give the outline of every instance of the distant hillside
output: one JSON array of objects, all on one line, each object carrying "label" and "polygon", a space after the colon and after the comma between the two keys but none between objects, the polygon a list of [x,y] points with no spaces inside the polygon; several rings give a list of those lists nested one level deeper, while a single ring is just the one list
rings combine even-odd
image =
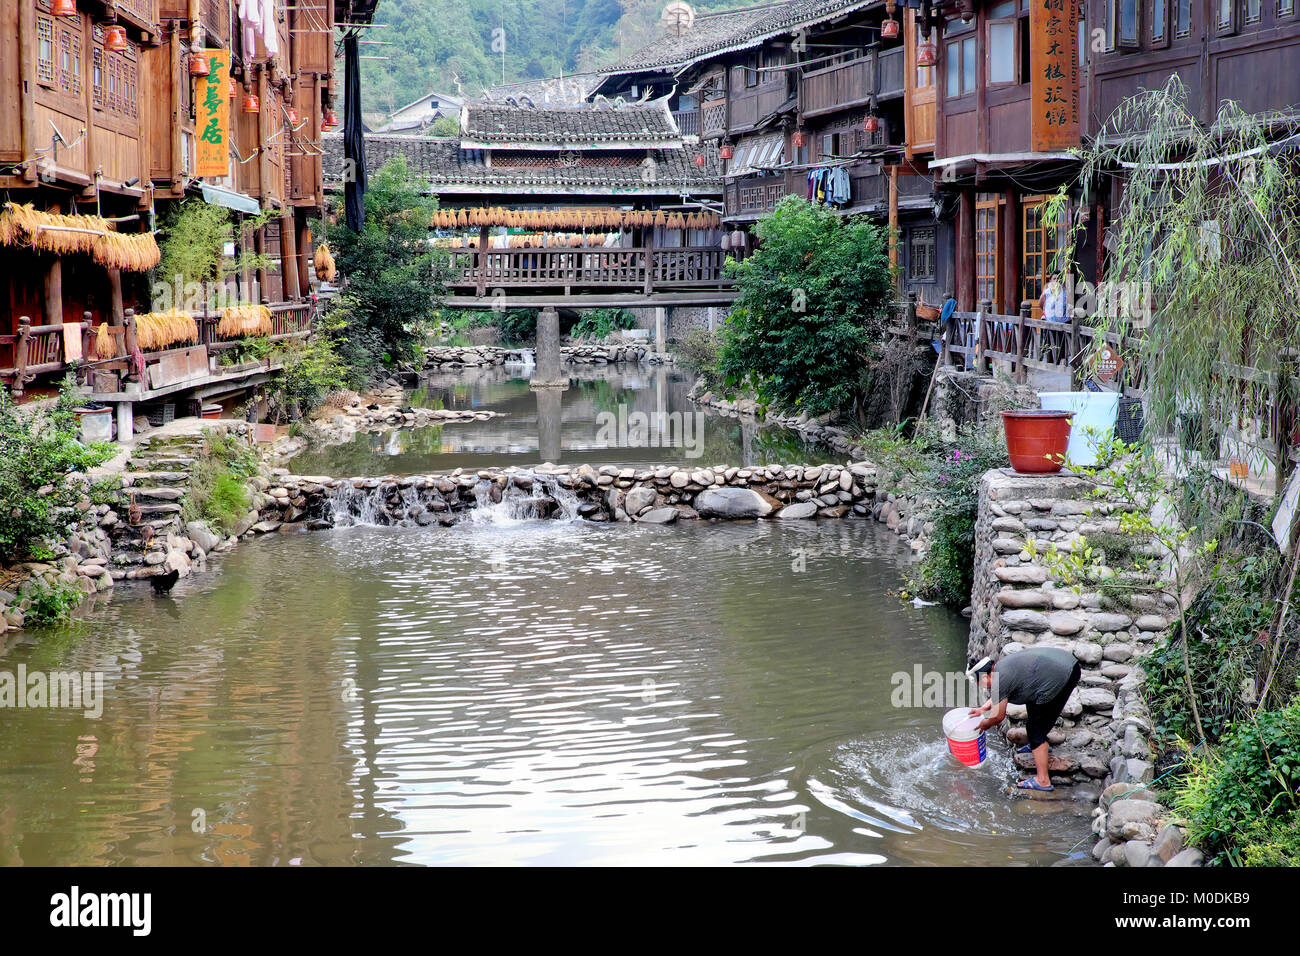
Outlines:
[{"label": "distant hillside", "polygon": [[[363,60],[363,109],[367,114],[388,113],[434,89],[455,94],[457,78],[466,96],[479,97],[484,87],[497,85],[504,82],[599,69],[649,42],[660,33],[659,17],[668,0],[380,0],[374,20],[387,28],[367,31],[366,39],[384,41],[392,45],[363,45],[362,56],[384,56],[387,60]],[[700,11],[750,5],[740,0],[702,0],[693,4]],[[504,34],[504,57],[494,38]]]}]

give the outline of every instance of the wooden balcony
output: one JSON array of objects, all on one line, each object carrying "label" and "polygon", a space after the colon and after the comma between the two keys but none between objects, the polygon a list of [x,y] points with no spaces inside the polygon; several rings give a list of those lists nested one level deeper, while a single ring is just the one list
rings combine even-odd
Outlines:
[{"label": "wooden balcony", "polygon": [[697,108],[689,110],[673,110],[672,115],[680,133],[684,136],[698,136],[700,132],[700,112]]},{"label": "wooden balcony", "polygon": [[723,274],[725,253],[718,247],[652,248],[582,248],[488,250],[482,255],[475,249],[452,249],[453,278],[448,285],[457,290],[473,289],[482,295],[495,288],[518,290],[559,291],[579,289],[610,290],[650,293],[663,290],[697,288],[718,288],[728,283]]},{"label": "wooden balcony", "polygon": [[700,133],[701,137],[722,136],[727,132],[727,120],[726,99],[721,99],[702,103],[700,110]]},{"label": "wooden balcony", "polygon": [[787,195],[787,189],[785,178],[765,178],[759,179],[733,181],[728,183],[725,201],[725,214],[729,217],[758,217],[772,211],[777,203]]},{"label": "wooden balcony", "polygon": [[[20,318],[16,335],[0,335],[0,360],[6,363],[0,370],[0,381],[9,384],[15,396],[22,395],[24,387],[39,376],[60,373],[71,370],[65,358],[65,338],[72,326],[66,324],[32,325],[29,317]],[[157,365],[168,356],[203,349],[205,354],[201,362],[206,365],[206,355],[238,346],[243,339],[223,339],[217,334],[220,312],[192,313],[200,334],[197,342],[165,349],[144,352],[147,382],[149,366]],[[305,337],[313,327],[314,315],[310,302],[270,304],[272,332],[265,340],[274,341]],[[96,372],[126,373],[129,363],[124,356],[105,360],[84,359],[76,364],[89,385]],[[97,328],[79,324],[83,357],[94,357]],[[126,325],[110,329],[119,340],[125,336]],[[128,324],[135,320],[129,315]]]},{"label": "wooden balcony", "polygon": [[803,116],[810,117],[867,105],[872,97],[885,98],[901,95],[904,87],[903,49],[899,47],[880,53],[868,50],[864,55],[805,74],[800,85],[799,108]]}]

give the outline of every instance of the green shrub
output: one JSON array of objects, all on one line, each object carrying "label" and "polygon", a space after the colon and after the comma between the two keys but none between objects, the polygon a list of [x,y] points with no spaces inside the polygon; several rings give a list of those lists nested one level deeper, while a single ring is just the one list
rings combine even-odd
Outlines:
[{"label": "green shrub", "polygon": [[1241,843],[1240,862],[1246,866],[1259,867],[1300,867],[1300,810],[1289,817],[1257,820],[1249,826]]},{"label": "green shrub", "polygon": [[52,405],[36,411],[20,410],[11,402],[6,390],[0,387],[0,562],[41,554],[48,543],[67,536],[77,516],[74,507],[85,491],[64,481],[70,473],[83,472],[104,462],[114,454],[110,445],[82,445],[75,410],[77,403],[70,377],[65,381],[58,399]]},{"label": "green shrub", "polygon": [[25,626],[43,626],[55,623],[66,619],[85,597],[84,593],[73,585],[62,583],[51,584],[33,578],[37,582],[24,589],[24,594],[31,602],[24,616]]},{"label": "green shrub", "polygon": [[[1210,863],[1242,862],[1241,848],[1268,836],[1276,824],[1293,817],[1300,806],[1296,796],[1300,783],[1300,700],[1293,700],[1287,707],[1276,710],[1262,710],[1236,721],[1215,748],[1191,759],[1191,771],[1177,783],[1175,806],[1187,822],[1189,842],[1202,849]],[[1264,853],[1264,845],[1257,843],[1255,854]]]},{"label": "green shrub", "polygon": [[[1185,630],[1191,634],[1186,649],[1198,710],[1207,740],[1216,741],[1233,722],[1248,716],[1257,704],[1255,696],[1263,647],[1257,637],[1270,629],[1276,603],[1273,597],[1276,557],[1247,554],[1226,555],[1214,565],[1209,583],[1186,611]],[[1196,739],[1196,729],[1189,705],[1182,633],[1173,633],[1168,640],[1158,642],[1143,663],[1145,696],[1151,711],[1156,739],[1163,742]]]},{"label": "green shrub", "polygon": [[728,260],[728,271],[735,278],[738,294],[724,329],[719,369],[728,388],[751,387],[762,402],[818,415],[847,407],[853,402],[863,366],[881,343],[893,292],[892,275],[887,256],[886,229],[863,218],[842,219],[827,207],[814,205],[797,197],[788,197],[757,223],[756,231],[762,243],[754,254],[742,261]]},{"label": "green shrub", "polygon": [[682,366],[694,373],[705,389],[716,390],[722,387],[723,381],[718,368],[720,349],[720,339],[717,334],[706,329],[695,328],[689,331],[678,345],[678,358]]},{"label": "green shrub", "polygon": [[598,308],[584,310],[570,332],[572,337],[580,339],[603,340],[615,331],[630,329],[635,326],[635,317],[631,311],[621,308]]},{"label": "green shrub", "polygon": [[252,507],[246,480],[257,473],[257,458],[254,450],[238,437],[225,433],[205,430],[207,454],[197,460],[192,468],[188,492],[182,506],[182,521],[203,520],[224,534],[231,534]]},{"label": "green shrub", "polygon": [[536,340],[536,309],[508,309],[501,312],[493,312],[494,323],[499,330],[501,339],[506,345],[516,346]]}]

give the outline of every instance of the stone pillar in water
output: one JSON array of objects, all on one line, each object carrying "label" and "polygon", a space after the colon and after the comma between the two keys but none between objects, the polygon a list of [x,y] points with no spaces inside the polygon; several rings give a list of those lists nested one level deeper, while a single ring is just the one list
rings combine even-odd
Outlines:
[{"label": "stone pillar in water", "polygon": [[530,387],[567,387],[568,381],[561,373],[559,318],[558,314],[552,307],[539,311],[537,325],[535,367]]},{"label": "stone pillar in water", "polygon": [[539,388],[534,390],[536,396],[539,451],[540,461],[556,464],[561,463],[561,418],[562,390],[554,388]]},{"label": "stone pillar in water", "polygon": [[662,307],[656,307],[654,311],[655,323],[655,351],[662,355],[666,350],[666,308]]}]

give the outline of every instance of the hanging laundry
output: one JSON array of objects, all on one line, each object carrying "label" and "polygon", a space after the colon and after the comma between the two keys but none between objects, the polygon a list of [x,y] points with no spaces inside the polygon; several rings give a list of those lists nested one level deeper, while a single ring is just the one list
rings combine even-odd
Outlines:
[{"label": "hanging laundry", "polygon": [[828,194],[828,201],[833,204],[843,206],[849,203],[851,196],[851,188],[850,181],[847,171],[842,167],[837,167],[829,171]]},{"label": "hanging laundry", "polygon": [[260,16],[262,40],[268,57],[277,56],[279,51],[278,40],[278,26],[275,6],[276,0],[260,0]]}]

